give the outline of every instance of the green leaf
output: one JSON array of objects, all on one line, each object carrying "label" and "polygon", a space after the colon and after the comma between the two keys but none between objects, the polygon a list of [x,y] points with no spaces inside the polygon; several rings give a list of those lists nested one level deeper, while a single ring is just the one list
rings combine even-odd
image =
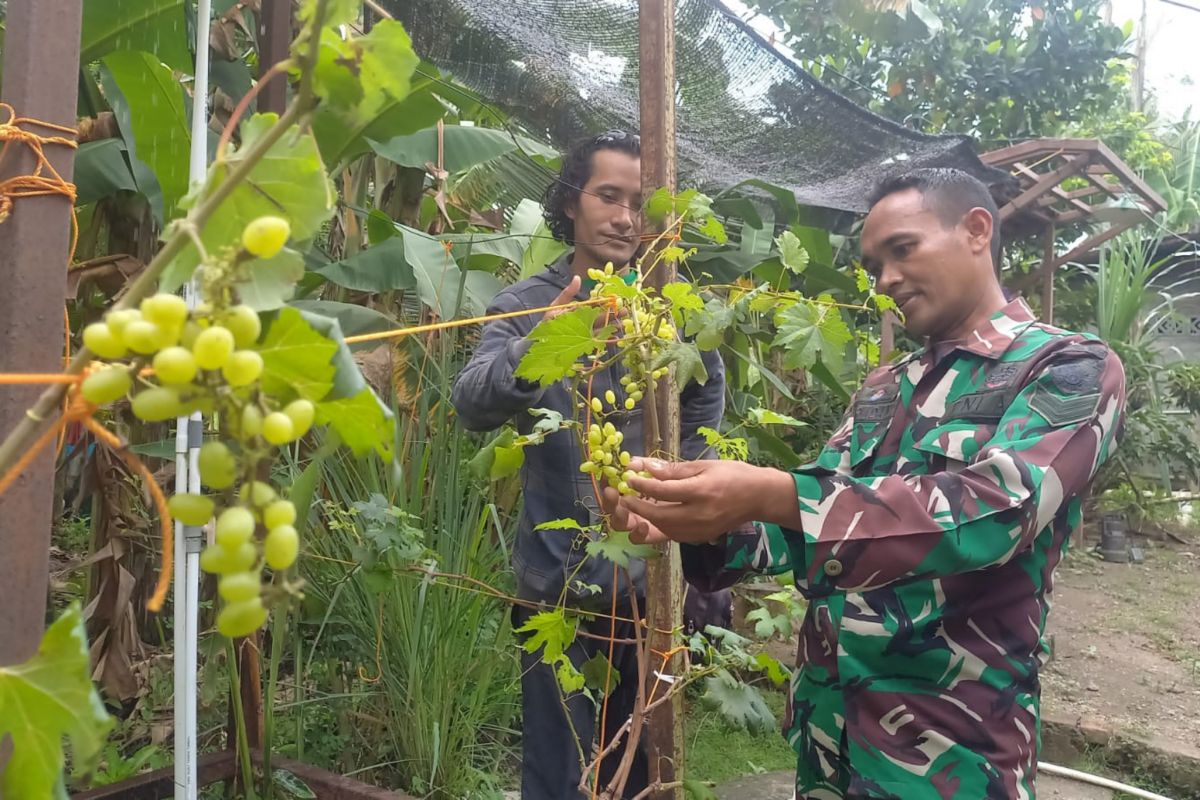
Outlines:
[{"label": "green leaf", "polygon": [[676,364],[675,378],[677,386],[681,389],[685,387],[693,380],[700,385],[706,385],[709,376],[698,347],[693,343],[675,341],[666,346],[652,362],[652,369],[657,369],[670,364]]},{"label": "green leaf", "polygon": [[190,75],[194,68],[188,38],[185,0],[87,0],[83,3],[80,60],[81,66],[86,66],[117,50],[142,51],[153,53],[157,59],[171,68]]},{"label": "green leaf", "polygon": [[675,208],[675,200],[665,187],[658,187],[644,203],[643,210],[648,219],[659,220],[674,212]]},{"label": "green leaf", "polygon": [[161,220],[171,220],[176,216],[177,206],[188,190],[189,178],[190,128],[184,105],[183,89],[170,70],[154,56],[145,52],[118,51],[108,54],[103,60],[104,66],[120,90],[120,97],[128,106],[128,117],[119,117],[124,127],[127,120],[132,130],[125,131],[127,144],[132,139],[131,154],[145,162],[155,174],[162,190]]},{"label": "green leaf", "polygon": [[583,664],[581,672],[585,680],[585,685],[594,691],[603,694],[608,694],[620,684],[621,674],[613,667],[603,652],[597,651],[592,658]]},{"label": "green leaf", "polygon": [[[245,225],[260,216],[268,214],[283,216],[290,220],[293,241],[304,241],[313,237],[333,212],[336,197],[312,136],[293,127],[269,149],[265,156],[251,171],[247,181],[238,186],[213,214],[200,233],[207,252],[214,254],[226,248],[240,247],[240,238]],[[258,114],[242,125],[243,141],[239,149],[227,155],[225,162],[213,164],[202,188],[188,195],[180,206],[190,209],[216,190],[245,158],[247,153],[278,120],[275,114]],[[200,259],[194,245],[189,243],[165,270],[160,287],[160,291],[173,291],[189,279]]]},{"label": "green leaf", "polygon": [[[780,661],[765,652],[756,655],[753,662],[766,674],[771,682],[777,686],[781,686],[789,680],[790,673],[788,669],[782,665]],[[790,627],[787,635],[790,635]]]},{"label": "green leaf", "polygon": [[855,280],[857,290],[861,293],[869,293],[872,285],[869,273],[860,265],[855,265]]},{"label": "green leaf", "polygon": [[765,732],[775,727],[775,719],[759,692],[753,687],[737,680],[725,669],[720,669],[717,674],[705,680],[706,693],[701,697],[701,704],[710,709],[719,712],[722,717],[733,726],[755,733]]},{"label": "green leaf", "polygon": [[776,316],[777,335],[771,346],[784,350],[784,367],[791,369],[801,368],[808,369],[816,365],[819,355],[823,360],[840,363],[845,345],[852,340],[853,336],[837,309],[833,306],[817,302],[802,302],[785,309]]},{"label": "green leaf", "polygon": [[825,229],[800,225],[795,225],[790,229],[796,236],[800,244],[808,254],[813,262],[828,267],[832,267],[834,263],[834,253],[829,232]]},{"label": "green leaf", "polygon": [[662,296],[669,301],[674,309],[682,311],[695,310],[700,310],[704,308],[704,301],[696,294],[694,285],[686,282],[673,282],[664,286],[661,291]]},{"label": "green leaf", "polygon": [[377,397],[369,387],[365,387],[353,397],[328,400],[317,403],[317,423],[330,425],[356,456],[362,456],[374,450],[382,460],[390,461],[393,455],[394,421],[385,411]]},{"label": "green leaf", "polygon": [[86,772],[101,752],[106,736],[114,723],[90,680],[89,650],[79,604],[75,602],[47,630],[35,655],[22,664],[0,668],[0,741],[11,737],[11,754],[0,777],[0,788],[5,798],[48,798],[60,783],[64,766],[63,737],[70,738],[73,768],[76,774]]},{"label": "green leaf", "polygon": [[[401,324],[396,320],[377,310],[356,304],[324,300],[298,300],[288,304],[307,313],[336,319],[344,337],[399,328]],[[385,342],[377,341],[350,346],[352,350],[358,347],[372,348],[385,344]]]},{"label": "green leaf", "polygon": [[[516,137],[505,130],[461,125],[444,125],[442,130],[443,168],[452,175],[457,174],[516,150],[550,159],[558,156],[557,151],[526,137]],[[438,131],[436,126],[407,135],[398,136],[384,142],[368,140],[370,147],[380,156],[401,166],[424,169],[427,164],[438,164]]]},{"label": "green leaf", "polygon": [[882,312],[889,311],[893,311],[899,313],[899,307],[891,296],[885,294],[873,293],[871,299],[878,311]]},{"label": "green leaf", "polygon": [[586,684],[586,680],[581,672],[577,670],[567,657],[563,656],[558,661],[555,671],[556,677],[560,687],[565,694],[569,694],[583,690]]},{"label": "green leaf", "polygon": [[377,22],[366,36],[344,40],[330,27],[323,31],[314,84],[316,92],[331,106],[344,110],[348,119],[360,123],[375,119],[389,103],[406,98],[411,90],[411,78],[420,61],[413,50],[410,38],[400,23],[387,19]]},{"label": "green leaf", "polygon": [[536,526],[534,530],[539,531],[548,530],[552,531],[557,530],[573,530],[583,532],[588,529],[579,524],[576,520],[569,518],[563,518],[542,523]]},{"label": "green leaf", "polygon": [[791,635],[791,626],[786,614],[772,615],[769,609],[765,607],[760,607],[747,613],[745,618],[747,622],[755,622],[755,635],[763,639],[767,639],[777,635],[784,637]]},{"label": "green leaf", "polygon": [[628,532],[616,531],[611,531],[601,539],[590,541],[585,548],[589,556],[605,558],[621,567],[628,569],[632,558],[645,559],[655,558],[659,553],[652,545],[632,543]]},{"label": "green leaf", "polygon": [[452,319],[459,315],[471,316],[481,314],[502,286],[493,275],[475,270],[462,271],[440,240],[411,228],[401,226],[404,256],[413,271],[421,301],[444,319]]},{"label": "green leaf", "polygon": [[338,345],[321,334],[295,308],[284,308],[269,328],[259,350],[264,362],[263,387],[268,393],[285,396],[292,391],[309,400],[320,401],[332,390],[336,370],[331,361],[338,349]]},{"label": "green leaf", "polygon": [[728,240],[728,236],[724,226],[715,216],[708,216],[698,227],[699,232],[703,235],[721,245],[726,244]]},{"label": "green leaf", "polygon": [[380,293],[396,290],[409,290],[417,288],[417,281],[413,269],[405,257],[404,239],[395,237],[374,245],[344,260],[327,264],[313,270],[335,284],[354,291]]},{"label": "green leaf", "polygon": [[468,464],[472,474],[481,479],[499,480],[517,473],[524,462],[524,442],[516,442],[514,431],[510,428],[505,428],[473,457]]},{"label": "green leaf", "polygon": [[522,642],[523,649],[531,654],[543,649],[542,659],[543,663],[553,663],[564,656],[565,650],[576,640],[577,620],[566,618],[562,608],[540,612],[534,615],[521,627],[514,632],[531,634]]},{"label": "green leaf", "polygon": [[76,152],[74,180],[77,187],[77,206],[81,207],[123,191],[136,192],[138,188],[125,156],[125,146],[120,139],[111,138],[82,144]]},{"label": "green leaf", "polygon": [[532,344],[514,372],[515,376],[547,387],[573,373],[577,361],[585,356],[600,353],[613,330],[612,326],[606,326],[598,330],[592,329],[601,312],[600,307],[586,306],[562,314],[552,319],[542,321],[528,334]]},{"label": "green leaf", "polygon": [[809,255],[796,235],[790,231],[785,231],[775,240],[780,252],[780,259],[784,266],[796,275],[802,274],[807,267],[810,259]]},{"label": "green leaf", "polygon": [[402,99],[387,98],[371,117],[353,119],[348,111],[323,103],[316,111],[313,118],[313,131],[323,156],[329,165],[339,168],[361,155],[369,153],[368,138],[383,141],[399,135],[411,133],[433,124],[447,113],[446,106],[430,91],[435,84],[430,79],[422,77],[413,86],[412,93]]},{"label": "green leaf", "polygon": [[718,299],[709,300],[702,311],[698,311],[689,318],[685,330],[688,335],[694,337],[696,345],[702,350],[713,350],[720,346],[724,339],[725,332],[734,322],[737,316],[737,308]]},{"label": "green leaf", "polygon": [[[323,24],[328,27],[334,27],[357,21],[363,4],[361,0],[328,0],[326,7]],[[298,18],[302,23],[312,19],[318,6],[317,0],[303,0],[297,12]]]},{"label": "green leaf", "polygon": [[245,276],[244,280],[237,281],[234,285],[241,302],[259,312],[270,311],[283,306],[292,298],[297,282],[304,276],[305,266],[303,257],[294,250],[285,247],[271,259],[256,259],[245,264],[239,265],[239,275]]},{"label": "green leaf", "polygon": [[517,474],[525,460],[523,446],[497,446],[495,452],[490,474],[491,480],[499,480]]},{"label": "green leaf", "polygon": [[377,245],[400,234],[394,222],[386,213],[378,209],[371,209],[367,216],[366,225],[369,241],[372,246]]},{"label": "green leaf", "polygon": [[566,243],[553,238],[552,234],[547,224],[542,220],[531,236],[530,244],[523,254],[522,267],[520,275],[522,279],[538,273],[555,262],[571,248]]},{"label": "green leaf", "polygon": [[544,408],[535,408],[529,410],[530,415],[537,417],[538,421],[534,425],[532,431],[536,434],[549,434],[560,430],[563,426],[563,414],[552,409]]},{"label": "green leaf", "polygon": [[759,425],[774,424],[780,424],[795,427],[809,427],[809,423],[804,422],[788,415],[759,407],[749,410],[748,418]]},{"label": "green leaf", "polygon": [[688,800],[719,800],[718,795],[711,789],[709,784],[695,779],[683,779],[683,789]]},{"label": "green leaf", "polygon": [[698,432],[705,440],[708,446],[715,448],[719,458],[726,460],[747,460],[749,455],[747,439],[738,437],[725,437],[717,430],[703,426],[698,428]]}]

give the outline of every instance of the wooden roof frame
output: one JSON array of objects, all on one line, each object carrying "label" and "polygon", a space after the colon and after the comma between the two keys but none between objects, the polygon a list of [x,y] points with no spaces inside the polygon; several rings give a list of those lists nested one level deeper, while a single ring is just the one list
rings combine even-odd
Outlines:
[{"label": "wooden roof frame", "polygon": [[[1001,206],[1000,213],[1002,223],[1016,223],[1023,228],[1052,226],[1060,228],[1075,222],[1087,222],[1111,198],[1132,197],[1152,215],[1166,209],[1166,202],[1103,142],[1097,139],[1035,139],[980,155],[985,164],[1010,171],[1019,184],[1019,193]],[[1119,222],[1093,234],[1067,253],[1053,258],[1055,267],[1077,258],[1137,223]],[[1081,178],[1091,185],[1068,190],[1061,185],[1072,178]]]}]

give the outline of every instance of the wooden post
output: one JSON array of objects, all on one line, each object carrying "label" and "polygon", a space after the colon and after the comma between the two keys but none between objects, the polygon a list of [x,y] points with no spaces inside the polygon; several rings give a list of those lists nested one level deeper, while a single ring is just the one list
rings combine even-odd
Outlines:
[{"label": "wooden post", "polygon": [[[258,39],[260,63],[259,75],[260,77],[277,63],[288,58],[292,39],[292,0],[263,0],[259,21]],[[257,99],[259,111],[283,114],[286,108],[288,82],[282,77],[276,77],[262,90]]]},{"label": "wooden post", "polygon": [[1055,226],[1051,223],[1045,228],[1043,240],[1042,284],[1042,321],[1048,324],[1053,324],[1054,287],[1055,265]]},{"label": "wooden post", "polygon": [[[0,293],[0,372],[62,372],[67,262],[71,238],[70,200],[58,195],[15,199],[11,216],[0,225],[0,271],[5,289]],[[6,546],[0,562],[0,666],[23,662],[35,653],[45,628],[48,559],[53,512],[55,447],[51,444],[0,498],[0,539]],[[3,64],[3,100],[14,108],[16,114],[74,128],[78,90],[82,0],[9,0]],[[9,433],[33,406],[45,386],[0,386],[0,437]],[[13,142],[0,166],[0,178],[31,173],[35,162],[28,148]],[[73,179],[73,150],[49,144],[45,154],[66,181]],[[52,135],[47,130],[31,127],[39,135]]]},{"label": "wooden post", "polygon": [[[676,186],[674,36],[674,0],[639,0],[640,118],[642,188],[645,197],[661,186],[674,193]],[[649,627],[647,645],[651,650],[650,664],[657,669],[661,661],[653,652],[668,652],[673,645],[670,635],[657,632],[675,630],[682,622],[682,572],[677,545],[668,545],[662,557],[648,562],[646,617]],[[681,696],[676,695],[672,703],[661,706],[647,719],[643,739],[650,766],[649,783],[677,781],[677,766],[681,766],[683,741]],[[646,453],[670,457],[678,456],[680,428],[678,397],[673,379],[667,378],[655,393],[658,438],[653,438],[655,431],[647,427]],[[648,284],[658,288],[676,279],[674,264],[661,263],[651,275]],[[667,675],[679,674],[681,659],[677,656],[661,670]],[[684,797],[681,789],[656,793],[655,797]],[[652,669],[646,686],[651,687],[657,682]]]}]

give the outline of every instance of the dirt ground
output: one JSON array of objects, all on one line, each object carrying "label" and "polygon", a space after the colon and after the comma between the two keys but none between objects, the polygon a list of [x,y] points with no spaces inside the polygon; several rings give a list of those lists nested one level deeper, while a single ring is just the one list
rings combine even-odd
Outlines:
[{"label": "dirt ground", "polygon": [[1191,533],[1192,546],[1144,542],[1146,561],[1140,565],[1107,563],[1087,551],[1094,540],[1074,549],[1057,571],[1048,626],[1054,653],[1043,673],[1043,706],[1046,714],[1062,719],[1089,718],[1112,730],[1122,730],[1137,735],[1155,734],[1196,748],[1200,747],[1200,537]]}]

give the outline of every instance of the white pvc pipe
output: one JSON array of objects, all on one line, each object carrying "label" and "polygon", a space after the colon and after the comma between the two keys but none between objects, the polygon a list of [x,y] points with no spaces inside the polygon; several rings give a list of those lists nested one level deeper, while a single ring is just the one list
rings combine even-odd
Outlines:
[{"label": "white pvc pipe", "polygon": [[1044,762],[1038,762],[1038,771],[1114,790],[1148,800],[1173,800],[1171,798],[1106,778],[1088,773]]},{"label": "white pvc pipe", "polygon": [[[198,796],[197,752],[197,674],[198,670],[199,554],[195,541],[185,542],[184,526],[176,524],[175,615],[174,642],[175,666],[174,717],[175,721],[174,758],[176,800],[195,800]],[[211,0],[198,0],[195,48],[196,56],[193,89],[189,182],[193,186],[204,179],[207,171],[208,146],[209,41],[211,25]],[[198,466],[199,441],[190,441],[189,430],[199,427],[201,415],[177,418],[176,455],[176,491],[197,493],[201,490]],[[194,281],[185,286],[184,297],[193,309],[199,302]]]}]

